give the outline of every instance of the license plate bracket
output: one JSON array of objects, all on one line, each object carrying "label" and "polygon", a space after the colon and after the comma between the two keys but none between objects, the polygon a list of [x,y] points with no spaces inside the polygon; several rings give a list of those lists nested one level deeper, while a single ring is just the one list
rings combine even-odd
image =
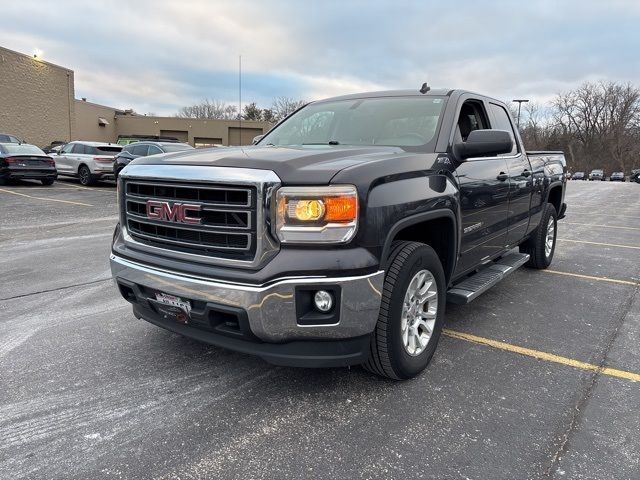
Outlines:
[{"label": "license plate bracket", "polygon": [[157,292],[155,295],[155,300],[152,300],[160,314],[166,319],[170,319],[182,324],[186,324],[190,323],[191,317],[191,304],[189,300],[185,300],[180,297],[164,293],[165,292]]}]

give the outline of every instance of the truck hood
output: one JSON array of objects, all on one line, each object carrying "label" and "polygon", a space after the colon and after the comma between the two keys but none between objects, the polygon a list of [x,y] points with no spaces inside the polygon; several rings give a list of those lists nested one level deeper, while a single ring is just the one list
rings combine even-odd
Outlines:
[{"label": "truck hood", "polygon": [[187,165],[237,167],[270,170],[274,171],[284,184],[328,184],[332,178],[343,169],[367,162],[407,156],[407,152],[397,147],[354,147],[326,146],[317,146],[293,147],[259,146],[228,148],[207,148],[134,159],[129,165]]}]

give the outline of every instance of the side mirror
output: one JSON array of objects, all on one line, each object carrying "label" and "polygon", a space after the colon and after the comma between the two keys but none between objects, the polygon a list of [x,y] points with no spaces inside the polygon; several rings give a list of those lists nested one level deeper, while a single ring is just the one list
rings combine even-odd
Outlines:
[{"label": "side mirror", "polygon": [[252,141],[252,145],[254,145],[258,143],[264,136],[264,134],[256,136],[255,136]]},{"label": "side mirror", "polygon": [[485,130],[475,130],[471,132],[467,138],[466,142],[459,142],[454,145],[454,154],[460,161],[464,161],[469,158],[487,156],[494,156],[511,152],[513,145],[513,141],[508,131],[483,129]]}]

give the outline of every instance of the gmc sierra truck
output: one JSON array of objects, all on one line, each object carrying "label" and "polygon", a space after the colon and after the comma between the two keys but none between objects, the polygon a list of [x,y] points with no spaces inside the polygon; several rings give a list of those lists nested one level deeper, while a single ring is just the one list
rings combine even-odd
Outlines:
[{"label": "gmc sierra truck", "polygon": [[361,365],[374,373],[394,379],[412,378],[425,368],[434,354],[443,326],[446,301],[465,305],[522,265],[542,270],[551,264],[556,243],[557,222],[565,213],[566,164],[562,152],[526,152],[505,103],[467,91],[430,89],[426,85],[418,91],[392,91],[343,96],[310,103],[289,116],[249,147],[197,150],[136,159],[124,169],[118,179],[120,221],[114,233],[110,259],[113,276],[122,296],[132,304],[135,317],[202,342],[261,357],[272,364],[308,367]]}]

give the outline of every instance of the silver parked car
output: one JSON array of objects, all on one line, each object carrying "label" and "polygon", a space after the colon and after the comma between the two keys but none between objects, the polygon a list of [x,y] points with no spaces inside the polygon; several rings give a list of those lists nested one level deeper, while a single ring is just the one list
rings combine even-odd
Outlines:
[{"label": "silver parked car", "polygon": [[78,141],[73,141],[63,146],[56,155],[50,155],[55,159],[58,175],[77,177],[82,185],[90,185],[101,179],[109,178],[113,178],[113,168],[115,155],[123,149],[121,145],[100,142]]}]

